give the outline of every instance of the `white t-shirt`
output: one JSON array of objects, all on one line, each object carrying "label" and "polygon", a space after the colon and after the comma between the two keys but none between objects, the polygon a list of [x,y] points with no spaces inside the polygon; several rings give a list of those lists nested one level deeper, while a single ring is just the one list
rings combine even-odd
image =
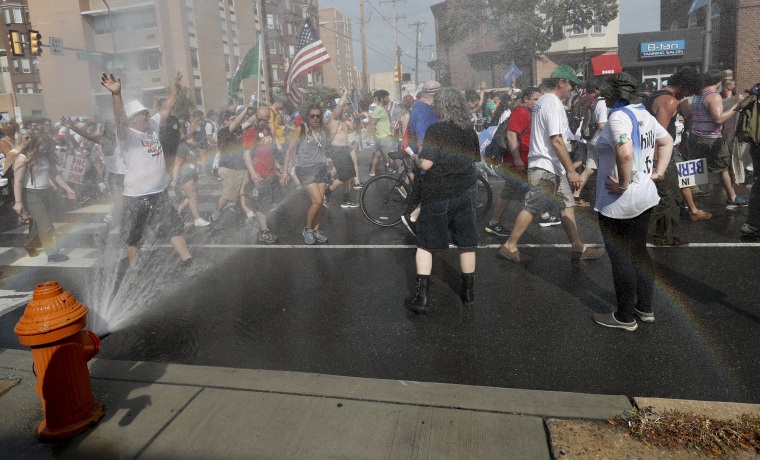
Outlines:
[{"label": "white t-shirt", "polygon": [[[594,109],[594,114],[593,119],[597,125],[603,123],[607,123],[608,119],[608,109],[604,99],[599,99],[596,103]],[[589,144],[596,146],[597,143],[603,129],[597,129],[593,137],[589,140]]]},{"label": "white t-shirt", "polygon": [[107,171],[114,174],[126,175],[126,166],[119,147],[118,144],[114,149],[113,155],[105,156],[105,166]]},{"label": "white t-shirt", "polygon": [[543,169],[559,176],[565,174],[565,169],[561,163],[554,148],[551,144],[551,137],[555,135],[561,135],[565,143],[569,148],[569,140],[570,130],[565,108],[560,99],[552,93],[546,93],[537,100],[531,119],[531,127],[530,148],[528,156],[528,167]]},{"label": "white t-shirt", "polygon": [[595,210],[608,217],[618,219],[628,219],[633,218],[659,203],[660,199],[653,181],[650,176],[653,171],[654,156],[657,140],[670,135],[642,105],[629,105],[628,108],[632,110],[638,121],[641,140],[641,156],[639,165],[634,161],[632,178],[633,182],[623,194],[610,194],[606,188],[607,176],[618,179],[615,146],[619,141],[630,142],[633,125],[628,115],[621,110],[616,111],[609,116],[607,124],[602,131],[597,144],[599,156],[598,161],[596,203]]},{"label": "white t-shirt", "polygon": [[149,128],[145,133],[129,128],[126,140],[119,140],[118,146],[121,151],[126,167],[126,172],[124,182],[124,196],[141,196],[153,194],[163,191],[168,186],[168,178],[166,174],[166,166],[164,154],[158,136],[160,114],[157,113],[149,119]]}]

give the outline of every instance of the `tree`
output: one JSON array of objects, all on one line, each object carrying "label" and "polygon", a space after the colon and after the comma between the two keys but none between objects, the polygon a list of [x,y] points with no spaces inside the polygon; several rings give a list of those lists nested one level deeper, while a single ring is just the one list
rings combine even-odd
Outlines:
[{"label": "tree", "polygon": [[[191,96],[191,90],[186,87],[182,87],[179,92],[178,97],[172,112],[173,115],[178,117],[184,115],[188,115],[192,113],[195,109],[196,105]],[[171,89],[167,88],[167,93]]]},{"label": "tree", "polygon": [[497,34],[504,62],[515,61],[521,68],[530,69],[533,59],[547,51],[553,43],[565,37],[566,27],[586,29],[591,27],[598,21],[603,27],[618,16],[618,2],[614,0],[576,0],[569,2],[562,0],[447,0],[444,19],[439,22],[439,36],[446,45],[464,40],[488,18],[488,29]]}]

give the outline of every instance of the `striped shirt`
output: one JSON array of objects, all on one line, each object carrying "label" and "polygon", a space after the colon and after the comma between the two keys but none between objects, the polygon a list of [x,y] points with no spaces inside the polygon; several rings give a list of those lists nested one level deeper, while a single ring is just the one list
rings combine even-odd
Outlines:
[{"label": "striped shirt", "polygon": [[708,108],[704,104],[704,99],[715,91],[706,91],[706,92],[693,98],[692,107],[692,124],[691,133],[696,136],[704,138],[720,138],[722,135],[722,125],[715,122]]}]

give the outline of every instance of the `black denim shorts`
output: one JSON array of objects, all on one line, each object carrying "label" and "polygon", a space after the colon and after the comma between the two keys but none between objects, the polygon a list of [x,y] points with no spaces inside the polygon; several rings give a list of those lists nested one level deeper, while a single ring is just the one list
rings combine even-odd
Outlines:
[{"label": "black denim shorts", "polygon": [[449,233],[454,243],[459,249],[477,249],[480,237],[476,222],[477,192],[477,185],[473,185],[456,197],[422,203],[420,216],[417,222],[417,247],[425,250],[449,249]]}]

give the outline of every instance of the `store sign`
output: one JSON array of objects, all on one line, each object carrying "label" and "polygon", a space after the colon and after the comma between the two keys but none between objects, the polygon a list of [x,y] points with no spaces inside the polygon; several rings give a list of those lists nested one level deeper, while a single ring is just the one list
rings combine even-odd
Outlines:
[{"label": "store sign", "polygon": [[679,57],[684,55],[685,47],[685,40],[672,40],[674,41],[651,42],[641,43],[641,49],[640,58],[646,58],[678,57]]}]

